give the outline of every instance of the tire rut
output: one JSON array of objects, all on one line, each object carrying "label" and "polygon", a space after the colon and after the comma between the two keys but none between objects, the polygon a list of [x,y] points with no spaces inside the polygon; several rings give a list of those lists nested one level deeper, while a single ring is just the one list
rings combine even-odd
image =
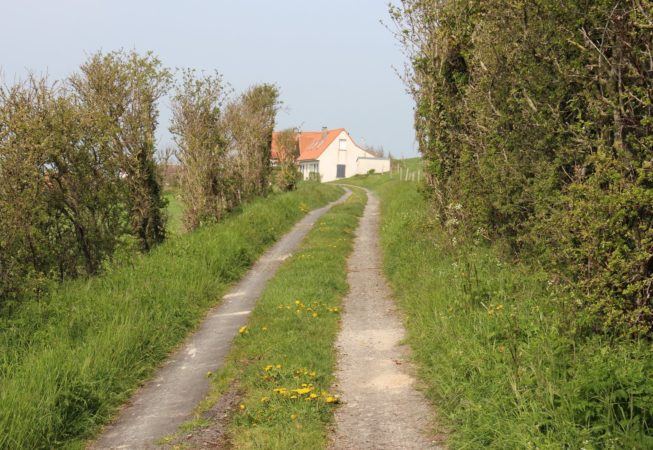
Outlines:
[{"label": "tire rut", "polygon": [[428,436],[432,414],[426,399],[416,388],[408,360],[408,350],[402,343],[405,331],[385,278],[381,270],[382,260],[378,236],[379,222],[379,200],[368,190],[368,202],[358,228],[353,252],[348,261],[348,280],[350,291],[343,301],[342,326],[337,342],[338,358],[337,385],[343,404],[335,413],[335,429],[332,436],[330,448],[334,450],[393,449],[440,449],[434,439]]}]

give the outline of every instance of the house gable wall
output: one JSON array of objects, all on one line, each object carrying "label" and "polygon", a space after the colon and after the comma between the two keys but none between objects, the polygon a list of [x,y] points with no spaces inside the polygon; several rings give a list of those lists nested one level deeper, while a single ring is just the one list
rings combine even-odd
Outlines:
[{"label": "house gable wall", "polygon": [[[332,181],[337,179],[337,164],[346,164],[345,177],[351,177],[357,173],[357,161],[359,157],[370,157],[372,155],[357,146],[348,134],[343,130],[327,147],[319,158],[319,169],[322,181],[325,182]],[[344,152],[339,150],[340,142],[341,139],[345,139],[347,148]]]}]

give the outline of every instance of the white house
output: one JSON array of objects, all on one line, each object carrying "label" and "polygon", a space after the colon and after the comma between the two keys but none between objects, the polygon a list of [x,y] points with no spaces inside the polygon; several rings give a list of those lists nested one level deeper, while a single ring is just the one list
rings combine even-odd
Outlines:
[{"label": "white house", "polygon": [[[390,160],[386,158],[379,158],[363,149],[355,143],[347,131],[343,128],[329,130],[323,127],[322,131],[297,133],[300,153],[298,160],[299,168],[304,179],[308,179],[312,173],[319,173],[321,181],[326,182],[349,177],[358,174],[365,174],[372,170],[378,173],[388,172],[390,168]],[[276,138],[276,133],[273,133],[272,158],[277,159]]]}]

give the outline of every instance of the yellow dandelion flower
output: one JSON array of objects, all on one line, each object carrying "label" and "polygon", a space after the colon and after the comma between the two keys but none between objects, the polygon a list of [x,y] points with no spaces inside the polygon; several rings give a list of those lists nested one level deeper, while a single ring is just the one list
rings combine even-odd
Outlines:
[{"label": "yellow dandelion flower", "polygon": [[315,318],[319,315],[318,314],[317,312],[313,312],[312,315],[313,318]]},{"label": "yellow dandelion flower", "polygon": [[291,420],[295,421],[294,420],[299,416],[296,414],[291,414]]},{"label": "yellow dandelion flower", "polygon": [[267,331],[268,329],[268,327],[267,326],[263,326],[262,329],[263,331]]},{"label": "yellow dandelion flower", "polygon": [[246,333],[247,331],[247,327],[246,325],[239,328],[239,333],[242,334]]},{"label": "yellow dandelion flower", "polygon": [[312,392],[309,396],[308,398],[313,399],[317,398],[319,396],[316,393]]},{"label": "yellow dandelion flower", "polygon": [[335,396],[327,396],[325,400],[327,404],[328,403],[336,403],[338,402],[338,398]]},{"label": "yellow dandelion flower", "polygon": [[282,365],[280,364],[278,364],[274,367],[277,369],[281,369],[282,367]]},{"label": "yellow dandelion flower", "polygon": [[239,406],[240,410],[244,410],[245,409],[245,405],[244,404],[240,404]]},{"label": "yellow dandelion flower", "polygon": [[263,403],[267,402],[269,401],[269,397],[265,396],[263,396],[260,401]]}]

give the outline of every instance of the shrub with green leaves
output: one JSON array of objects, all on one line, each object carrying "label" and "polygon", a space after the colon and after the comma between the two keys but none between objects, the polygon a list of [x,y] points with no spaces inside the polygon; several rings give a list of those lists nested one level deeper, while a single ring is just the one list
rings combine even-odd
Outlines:
[{"label": "shrub with green leaves", "polygon": [[411,59],[407,81],[416,103],[415,127],[420,150],[424,158],[427,190],[439,220],[460,237],[476,237],[503,242],[509,254],[535,258],[551,271],[577,298],[578,309],[589,314],[588,330],[644,336],[653,334],[653,194],[651,149],[653,145],[653,4],[636,0],[586,2],[542,0],[527,2],[508,0],[405,0],[390,9],[399,37]]}]

